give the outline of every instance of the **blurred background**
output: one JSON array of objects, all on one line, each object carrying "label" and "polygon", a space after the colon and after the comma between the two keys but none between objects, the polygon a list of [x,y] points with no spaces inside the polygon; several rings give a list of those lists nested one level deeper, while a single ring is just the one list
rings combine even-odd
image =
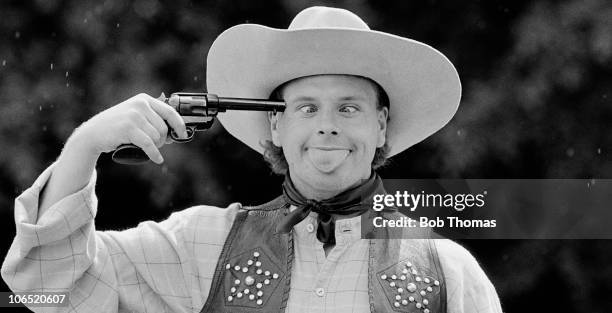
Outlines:
[{"label": "blurred background", "polygon": [[[5,255],[14,235],[13,202],[58,155],[73,130],[91,116],[140,92],[156,95],[178,91],[205,92],[205,56],[214,38],[227,28],[240,23],[256,23],[286,29],[295,13],[314,4],[342,7],[359,14],[372,28],[422,41],[442,51],[456,66],[463,81],[463,98],[458,113],[448,126],[423,142],[394,157],[380,173],[385,178],[612,178],[612,2],[606,0],[526,1],[522,0],[484,1],[407,1],[397,0],[317,1],[305,0],[241,1],[75,0],[2,1],[0,2],[0,224],[1,234],[0,255]],[[164,165],[125,166],[114,164],[106,154],[99,159],[97,192],[99,207],[96,225],[99,230],[130,228],[147,219],[162,220],[174,211],[198,204],[225,206],[230,203],[259,204],[279,195],[282,178],[272,174],[259,155],[229,135],[218,123],[209,132],[199,134],[192,143],[168,145],[161,150],[166,160]],[[475,255],[497,288],[505,312],[612,312],[612,243],[604,240],[476,240],[463,242]],[[2,281],[0,291],[9,290]]]}]

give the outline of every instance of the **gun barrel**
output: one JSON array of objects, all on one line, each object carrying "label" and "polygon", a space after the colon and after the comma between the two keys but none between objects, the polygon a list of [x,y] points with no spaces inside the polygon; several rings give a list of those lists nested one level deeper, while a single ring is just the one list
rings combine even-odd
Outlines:
[{"label": "gun barrel", "polygon": [[277,101],[258,99],[232,98],[220,97],[218,99],[217,108],[219,112],[230,110],[238,110],[261,111],[276,111],[280,112],[284,111],[285,107],[285,102],[281,101]]}]

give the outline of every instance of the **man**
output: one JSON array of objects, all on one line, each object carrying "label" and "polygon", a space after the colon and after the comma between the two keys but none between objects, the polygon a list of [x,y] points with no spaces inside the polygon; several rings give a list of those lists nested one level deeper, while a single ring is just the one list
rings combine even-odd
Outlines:
[{"label": "man", "polygon": [[287,103],[284,113],[231,112],[219,117],[225,128],[243,142],[266,156],[277,172],[284,173],[283,195],[264,205],[249,208],[235,203],[224,209],[201,205],[177,212],[161,223],[143,222],[136,228],[120,232],[96,232],[93,221],[97,207],[95,192],[95,164],[99,154],[129,142],[141,147],[156,164],[164,161],[157,148],[167,140],[168,124],[176,133],[186,137],[185,127],[179,115],[167,106],[147,95],[138,95],[99,114],[80,126],[67,142],[61,155],[16,202],[17,235],[2,268],[2,277],[14,291],[70,291],[70,304],[66,311],[89,312],[441,312],[500,312],[499,300],[492,285],[468,251],[448,240],[369,240],[360,238],[361,215],[371,213],[361,200],[385,191],[374,169],[387,156],[391,156],[426,138],[447,123],[457,108],[460,92],[459,80],[451,63],[433,48],[411,40],[370,30],[360,18],[345,10],[315,7],[300,12],[286,31],[257,25],[239,25],[220,34],[209,51],[207,73],[208,91],[225,96],[252,98],[279,97]]}]

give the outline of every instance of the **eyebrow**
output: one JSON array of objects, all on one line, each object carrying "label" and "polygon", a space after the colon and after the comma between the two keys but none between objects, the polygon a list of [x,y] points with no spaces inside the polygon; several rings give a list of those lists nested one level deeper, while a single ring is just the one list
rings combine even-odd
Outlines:
[{"label": "eyebrow", "polygon": [[305,96],[298,96],[298,97],[294,99],[290,99],[293,101],[313,101],[317,100],[313,97]]},{"label": "eyebrow", "polygon": [[352,101],[356,100],[361,101],[366,101],[366,98],[362,96],[344,96],[346,97],[342,97],[338,100],[343,101]]}]

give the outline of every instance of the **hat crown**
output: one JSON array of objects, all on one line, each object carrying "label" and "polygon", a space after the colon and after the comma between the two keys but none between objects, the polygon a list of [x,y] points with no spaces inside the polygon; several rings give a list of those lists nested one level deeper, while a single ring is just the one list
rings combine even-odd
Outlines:
[{"label": "hat crown", "polygon": [[304,29],[321,28],[346,28],[366,30],[370,30],[367,24],[357,15],[347,10],[343,9],[318,6],[314,6],[303,10],[295,16],[288,28],[290,30]]}]

